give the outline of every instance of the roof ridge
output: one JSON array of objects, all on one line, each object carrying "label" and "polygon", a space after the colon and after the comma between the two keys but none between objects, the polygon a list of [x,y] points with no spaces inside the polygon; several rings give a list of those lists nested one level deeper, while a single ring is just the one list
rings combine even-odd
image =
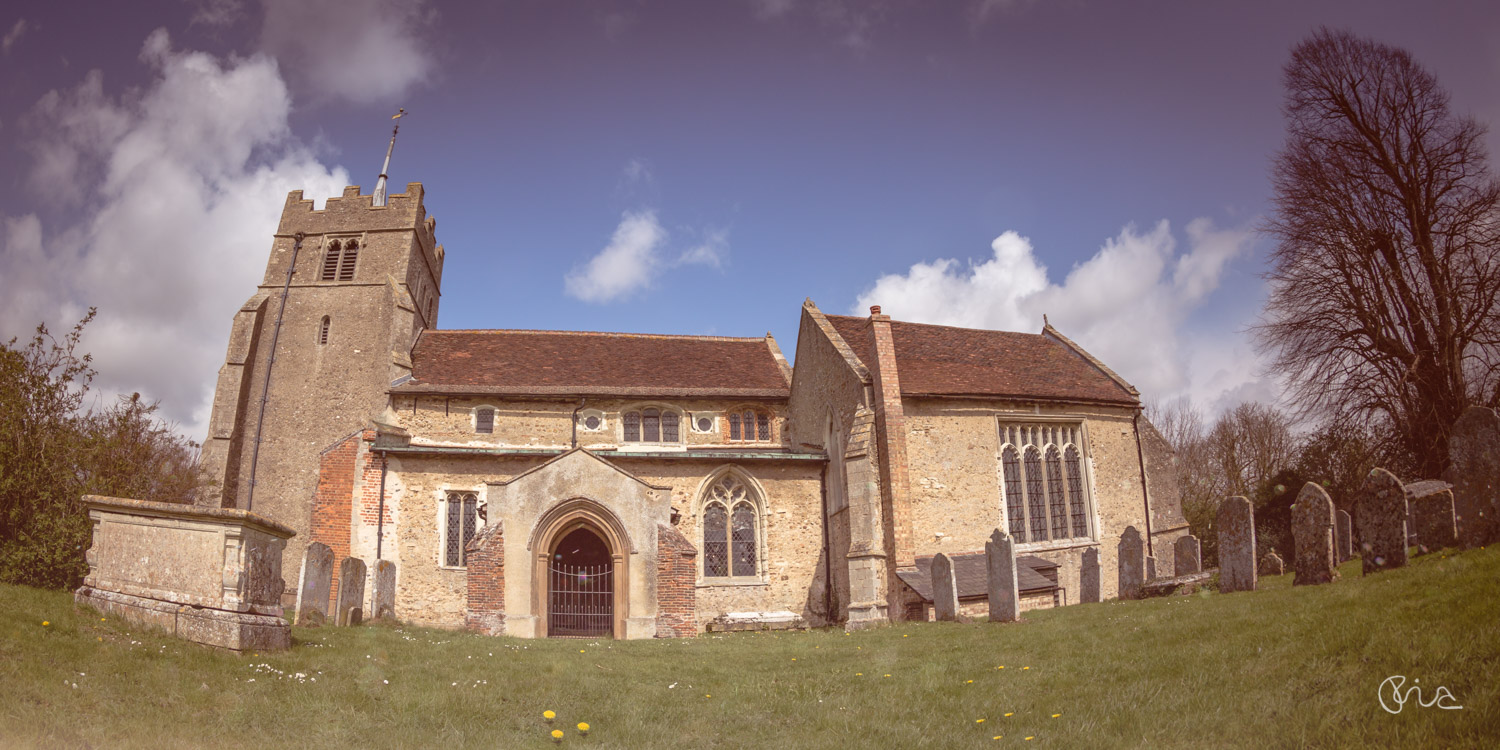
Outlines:
[{"label": "roof ridge", "polygon": [[424,333],[433,334],[461,333],[480,334],[542,334],[655,339],[678,339],[748,343],[764,343],[765,337],[761,336],[751,337],[738,337],[684,334],[662,334],[619,332],[555,330],[535,329],[424,329]]},{"label": "roof ridge", "polygon": [[[988,328],[984,328],[917,322],[892,318],[890,322],[894,325],[904,325],[951,329],[955,330],[1010,334],[1039,337],[1045,338],[1044,334]],[[869,321],[866,316],[833,315],[825,313],[826,317],[835,318],[842,318],[859,321]]]}]

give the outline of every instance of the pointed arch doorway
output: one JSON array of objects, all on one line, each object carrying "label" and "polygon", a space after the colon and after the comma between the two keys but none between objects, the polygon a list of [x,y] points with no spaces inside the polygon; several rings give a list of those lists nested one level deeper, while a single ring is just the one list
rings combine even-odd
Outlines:
[{"label": "pointed arch doorway", "polygon": [[577,523],[570,529],[558,535],[547,556],[547,636],[552,637],[613,637],[615,629],[616,559],[603,535],[586,523]]}]

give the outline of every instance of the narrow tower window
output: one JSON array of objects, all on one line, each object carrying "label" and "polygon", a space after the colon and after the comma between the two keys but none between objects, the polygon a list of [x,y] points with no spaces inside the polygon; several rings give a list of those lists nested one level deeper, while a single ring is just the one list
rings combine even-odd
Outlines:
[{"label": "narrow tower window", "polygon": [[341,249],[342,245],[337,239],[328,244],[323,264],[320,280],[327,281],[335,280],[339,262]]},{"label": "narrow tower window", "polygon": [[339,270],[338,281],[352,281],[354,277],[354,272],[359,248],[358,241],[354,239],[350,239],[346,243]]},{"label": "narrow tower window", "polygon": [[330,327],[330,317],[326,315],[321,318],[318,335],[318,345],[326,345],[328,342]]}]

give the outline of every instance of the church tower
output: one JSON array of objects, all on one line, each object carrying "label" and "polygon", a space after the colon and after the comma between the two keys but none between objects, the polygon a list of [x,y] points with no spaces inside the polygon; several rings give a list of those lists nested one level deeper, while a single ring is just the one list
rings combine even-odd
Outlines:
[{"label": "church tower", "polygon": [[405,193],[376,198],[351,185],[319,211],[296,190],[288,195],[260,287],[234,317],[225,364],[220,369],[208,434],[202,449],[202,464],[209,482],[199,504],[247,509],[290,526],[299,533],[288,543],[286,560],[292,571],[308,541],[321,450],[364,427],[387,407],[387,388],[411,372],[411,349],[420,330],[436,325],[444,251],[435,241],[435,220],[426,214],[421,183],[409,183]]}]

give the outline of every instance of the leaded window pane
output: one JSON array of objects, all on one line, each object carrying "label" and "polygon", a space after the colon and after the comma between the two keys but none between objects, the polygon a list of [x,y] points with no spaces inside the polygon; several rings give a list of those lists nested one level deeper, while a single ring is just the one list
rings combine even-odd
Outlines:
[{"label": "leaded window pane", "polygon": [[679,442],[679,416],[674,412],[664,412],[661,416],[662,442]]},{"label": "leaded window pane", "polygon": [[494,409],[483,408],[476,412],[476,432],[488,434],[493,432],[494,418]]},{"label": "leaded window pane", "polygon": [[730,440],[741,440],[741,430],[740,415],[737,413],[731,413],[728,418],[729,424]]},{"label": "leaded window pane", "polygon": [[641,416],[639,412],[629,412],[624,415],[623,420],[623,440],[629,442],[639,442],[641,438]]},{"label": "leaded window pane", "polygon": [[1020,464],[1016,449],[1012,446],[1006,446],[1002,453],[1002,464],[1009,533],[1014,537],[1017,543],[1023,543],[1027,541],[1022,492]]},{"label": "leaded window pane", "polygon": [[703,519],[704,577],[724,577],[729,575],[728,548],[727,512],[724,506],[714,502],[705,509]]},{"label": "leaded window pane", "polygon": [[1047,448],[1046,460],[1047,480],[1052,539],[1068,538],[1068,519],[1060,456],[1055,445]]},{"label": "leaded window pane", "polygon": [[757,419],[758,439],[761,441],[769,441],[771,438],[769,416],[765,414],[758,414]]},{"label": "leaded window pane", "polygon": [[451,567],[459,566],[462,559],[462,550],[458,542],[461,523],[462,506],[455,493],[450,493],[446,502],[447,520],[445,527],[445,564]]},{"label": "leaded window pane", "polygon": [[1024,455],[1025,481],[1029,523],[1029,535],[1032,541],[1042,541],[1048,538],[1046,504],[1040,451],[1034,446],[1027,446]]},{"label": "leaded window pane", "polygon": [[755,510],[747,503],[741,503],[735,507],[732,519],[733,576],[755,576],[757,572],[756,558],[757,554],[755,536]]},{"label": "leaded window pane", "polygon": [[661,438],[660,433],[660,424],[661,420],[659,411],[655,409],[647,409],[642,412],[642,442],[660,442]]},{"label": "leaded window pane", "polygon": [[1070,445],[1065,452],[1065,459],[1068,477],[1068,488],[1071,511],[1073,536],[1078,537],[1087,536],[1087,523],[1082,481],[1080,456],[1076,447]]},{"label": "leaded window pane", "polygon": [[477,497],[472,494],[466,494],[463,500],[462,536],[460,545],[462,562],[465,566],[467,562],[467,548],[475,533],[477,518]]}]

